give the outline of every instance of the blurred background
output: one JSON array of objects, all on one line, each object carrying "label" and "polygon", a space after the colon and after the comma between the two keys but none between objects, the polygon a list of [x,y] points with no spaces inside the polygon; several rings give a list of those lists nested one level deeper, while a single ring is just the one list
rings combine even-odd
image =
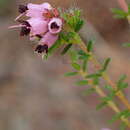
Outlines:
[{"label": "blurred background", "polygon": [[[33,44],[29,41],[28,37],[19,37],[19,31],[12,30],[8,30],[8,26],[15,24],[14,19],[18,14],[17,9],[19,4],[29,3],[27,2],[39,3],[46,2],[43,0],[0,0],[0,130],[101,130],[101,128],[109,128],[112,130],[119,130],[117,124],[108,124],[107,120],[110,120],[114,112],[108,108],[105,108],[100,111],[96,111],[95,106],[99,103],[99,99],[97,95],[93,94],[87,97],[83,95],[83,91],[88,87],[78,87],[74,85],[75,78],[67,78],[63,76],[66,71],[71,71],[72,69],[67,62],[67,58],[61,56],[57,53],[55,54],[46,61],[44,61],[38,56],[33,52]],[[109,73],[114,81],[118,79],[121,74],[126,73],[128,76],[128,83],[130,78],[130,48],[126,48],[122,47],[122,43],[130,42],[130,29],[127,20],[114,19],[110,9],[117,7],[119,8],[118,4],[116,0],[102,1],[104,0],[64,0],[66,1],[58,0],[46,0],[56,6],[65,8],[70,7],[77,6],[83,10],[85,20],[88,21],[88,25],[83,28],[80,33],[84,40],[94,37],[96,39],[95,50],[98,59],[101,60],[106,57],[112,57],[112,62],[109,68]],[[130,100],[129,87],[126,91],[128,99]],[[130,0],[126,1],[130,3]]]}]

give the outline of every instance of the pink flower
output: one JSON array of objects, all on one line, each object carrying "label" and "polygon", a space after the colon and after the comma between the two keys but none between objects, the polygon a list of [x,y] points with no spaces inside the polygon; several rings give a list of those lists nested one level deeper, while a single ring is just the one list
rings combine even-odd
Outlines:
[{"label": "pink flower", "polygon": [[[37,40],[39,43],[36,48],[35,51],[39,53],[48,52],[48,48],[49,48],[55,43],[58,38],[58,33],[62,30],[62,26],[63,22],[60,16],[58,9],[54,8],[48,3],[38,4],[34,4],[30,3],[26,5],[28,6],[20,5],[19,8],[20,16],[17,17],[16,20],[17,21],[21,24],[13,26],[9,27],[11,28],[21,28],[21,30],[20,35],[23,36],[29,35],[31,41],[32,40]],[[20,17],[24,15],[30,17],[26,20],[19,20]]]},{"label": "pink flower", "polygon": [[41,53],[46,52],[47,53],[48,52],[48,48],[49,48],[57,41],[58,37],[58,35],[56,34],[52,34],[49,32],[47,32],[40,41],[38,46],[37,46],[35,50],[36,52]]},{"label": "pink flower", "polygon": [[50,10],[53,9],[49,3],[35,4],[30,3],[26,5],[19,5],[19,13],[22,13],[14,20],[16,21],[21,17],[24,15],[28,16],[29,17],[38,18],[36,17],[43,18],[44,18],[44,13],[45,13]]},{"label": "pink flower", "polygon": [[48,28],[50,32],[50,33],[55,34],[59,33],[62,29],[62,25],[63,23],[61,19],[59,18],[53,17],[55,18],[52,18],[48,24]]},{"label": "pink flower", "polygon": [[38,18],[36,17],[43,18],[44,18],[43,15],[43,14],[47,12],[47,10],[51,10],[52,8],[50,4],[48,3],[39,4],[35,4],[29,3],[27,6],[28,10],[26,12],[26,16],[30,17],[34,17]]},{"label": "pink flower", "polygon": [[32,34],[30,35],[34,35],[38,34],[42,35],[46,32],[48,31],[48,21],[44,20],[40,18],[31,18],[26,21],[30,24],[31,28],[30,27],[31,31],[30,33]]}]

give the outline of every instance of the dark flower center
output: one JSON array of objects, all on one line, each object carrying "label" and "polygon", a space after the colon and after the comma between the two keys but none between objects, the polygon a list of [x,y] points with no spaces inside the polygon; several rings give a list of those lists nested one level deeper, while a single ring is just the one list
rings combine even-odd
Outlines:
[{"label": "dark flower center", "polygon": [[36,49],[35,50],[36,52],[41,53],[45,52],[48,53],[48,45],[44,44],[45,45],[37,45]]},{"label": "dark flower center", "polygon": [[30,28],[24,27],[21,28],[20,36],[25,36],[29,35],[30,32]]},{"label": "dark flower center", "polygon": [[27,6],[23,5],[19,5],[19,10],[18,8],[19,13],[23,13],[27,11],[28,10]]},{"label": "dark flower center", "polygon": [[40,40],[42,37],[40,34],[36,34],[36,38],[37,36]]},{"label": "dark flower center", "polygon": [[31,26],[27,21],[23,20],[18,20],[18,22],[19,22],[23,25],[25,25],[25,27],[21,27],[20,37],[21,36],[26,36],[30,33],[31,29],[30,28]]},{"label": "dark flower center", "polygon": [[51,25],[51,29],[59,29],[59,27],[56,22],[53,22]]}]

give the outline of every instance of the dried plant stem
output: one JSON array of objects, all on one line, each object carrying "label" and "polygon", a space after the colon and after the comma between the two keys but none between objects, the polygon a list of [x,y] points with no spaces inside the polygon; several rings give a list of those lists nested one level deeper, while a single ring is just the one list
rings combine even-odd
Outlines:
[{"label": "dried plant stem", "polygon": [[[103,90],[102,89],[102,88],[97,85],[94,85],[93,87],[98,95],[103,98],[104,97],[106,97],[107,96]],[[108,101],[108,103],[107,101],[108,105],[114,112],[119,113],[121,112],[117,105],[112,101]],[[126,118],[122,117],[120,118],[130,129],[130,123],[128,119]],[[81,71],[79,72],[82,77],[85,78],[86,74],[85,72]],[[93,85],[92,81],[91,81],[87,84],[92,85]]]},{"label": "dried plant stem", "polygon": [[[119,91],[116,93],[116,95],[126,107],[130,110],[130,103],[129,102],[124,95],[123,92]],[[117,90],[117,87],[115,83],[113,83],[109,76],[104,72],[103,75],[104,80],[111,86],[113,86],[111,87],[115,90]],[[94,56],[95,55],[91,54],[92,58],[91,59],[93,63],[95,66],[96,67],[101,68],[101,65]],[[84,42],[83,41],[80,45],[79,43],[80,48],[85,52],[88,53],[88,51],[87,50]]]}]

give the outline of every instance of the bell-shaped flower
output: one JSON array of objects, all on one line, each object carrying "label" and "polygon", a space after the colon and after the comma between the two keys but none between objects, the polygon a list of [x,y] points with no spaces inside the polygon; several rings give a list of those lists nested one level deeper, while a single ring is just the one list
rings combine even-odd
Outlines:
[{"label": "bell-shaped flower", "polygon": [[28,10],[26,12],[26,16],[31,17],[35,18],[33,17],[37,18],[38,16],[40,18],[44,18],[43,14],[47,12],[47,11],[52,9],[51,5],[48,3],[39,4],[35,4],[29,3],[27,6]]},{"label": "bell-shaped flower", "polygon": [[48,52],[48,48],[49,48],[57,41],[58,37],[58,35],[57,34],[53,34],[49,32],[47,32],[40,41],[35,50],[36,52],[41,53],[46,52],[47,53]]},{"label": "bell-shaped flower", "polygon": [[38,35],[36,34],[42,35],[48,31],[48,21],[44,20],[40,18],[31,18],[26,21],[31,25],[31,32],[29,32],[33,35]]},{"label": "bell-shaped flower", "polygon": [[48,28],[50,33],[55,34],[59,33],[62,29],[62,25],[63,23],[61,18],[53,17],[55,18],[52,18],[48,24]]},{"label": "bell-shaped flower", "polygon": [[52,9],[52,7],[49,3],[45,2],[47,3],[38,4],[34,4],[30,3],[26,5],[19,5],[19,11],[20,15],[14,20],[16,21],[21,17],[24,15],[29,16],[27,17],[35,18],[39,17],[40,18],[44,18],[44,14],[48,12],[48,11]]}]

